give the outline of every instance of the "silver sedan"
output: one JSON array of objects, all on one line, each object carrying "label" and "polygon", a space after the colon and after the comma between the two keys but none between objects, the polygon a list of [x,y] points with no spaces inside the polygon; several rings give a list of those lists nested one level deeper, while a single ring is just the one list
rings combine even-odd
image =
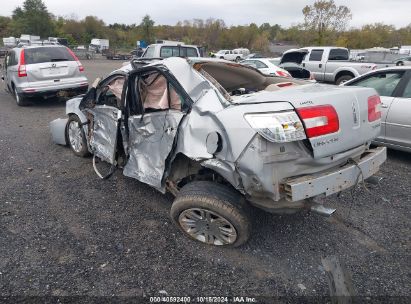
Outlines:
[{"label": "silver sedan", "polygon": [[394,149],[411,152],[411,66],[405,67],[392,67],[373,71],[346,82],[343,86],[358,86],[374,88],[378,92],[381,97],[381,107],[382,123],[381,134],[376,140],[376,142],[387,146]]}]

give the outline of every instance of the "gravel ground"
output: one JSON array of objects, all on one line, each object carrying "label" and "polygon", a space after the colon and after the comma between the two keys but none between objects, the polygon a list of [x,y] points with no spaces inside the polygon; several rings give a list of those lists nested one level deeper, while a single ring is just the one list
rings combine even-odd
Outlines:
[{"label": "gravel ground", "polygon": [[[48,123],[55,118],[64,116],[64,103],[55,101],[39,101],[28,107],[18,107],[2,86],[0,93],[0,251],[0,296],[30,296],[43,295],[66,296],[84,295],[93,296],[154,296],[159,295],[190,296],[325,296],[329,294],[326,276],[321,265],[321,256],[337,255],[351,274],[356,294],[362,296],[397,296],[410,297],[410,247],[411,155],[389,150],[389,158],[378,175],[384,179],[368,193],[361,188],[356,189],[353,199],[350,192],[327,199],[329,205],[337,208],[336,215],[328,219],[312,214],[300,214],[289,216],[278,216],[257,212],[254,217],[254,230],[252,238],[245,246],[237,249],[225,249],[203,246],[184,237],[172,224],[168,214],[172,198],[161,194],[147,186],[123,176],[118,170],[110,180],[100,180],[93,171],[90,158],[78,158],[66,147],[56,145],[51,142]],[[91,83],[96,76],[105,74],[120,66],[120,61],[83,61]]]}]

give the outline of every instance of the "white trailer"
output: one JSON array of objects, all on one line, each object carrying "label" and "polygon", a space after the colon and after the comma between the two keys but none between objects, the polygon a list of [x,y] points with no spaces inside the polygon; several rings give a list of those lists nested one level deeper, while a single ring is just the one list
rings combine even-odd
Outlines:
[{"label": "white trailer", "polygon": [[16,46],[17,44],[17,39],[14,37],[5,37],[1,40],[3,40],[3,44],[5,47],[9,47],[11,48]]},{"label": "white trailer", "polygon": [[31,43],[36,41],[40,41],[40,36],[35,35],[31,35],[23,34],[20,36],[19,43],[24,44],[31,44]]},{"label": "white trailer", "polygon": [[90,43],[89,48],[90,50],[94,50],[98,52],[102,52],[104,50],[109,49],[109,40],[107,39],[103,39],[93,38]]}]

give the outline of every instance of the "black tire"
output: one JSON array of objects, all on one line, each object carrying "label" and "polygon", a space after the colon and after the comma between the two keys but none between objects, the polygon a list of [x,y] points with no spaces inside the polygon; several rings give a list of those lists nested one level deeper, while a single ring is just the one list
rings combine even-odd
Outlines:
[{"label": "black tire", "polygon": [[[81,125],[82,123],[78,116],[74,114],[73,114],[69,116],[66,127],[66,141],[73,153],[77,156],[82,157],[86,157],[90,155],[88,148],[86,137],[83,129]],[[69,132],[70,124],[73,123],[77,123],[80,129],[81,139],[80,144],[80,148],[75,148],[75,144],[71,141]]]},{"label": "black tire", "polygon": [[400,61],[395,64],[398,66],[404,66],[404,62]]},{"label": "black tire", "polygon": [[220,59],[224,59],[224,57],[222,56],[220,56]]},{"label": "black tire", "polygon": [[340,76],[336,81],[335,84],[338,85],[339,85],[352,79],[353,78],[355,78],[351,75],[342,75],[344,76]]},{"label": "black tire", "polygon": [[[204,181],[196,181],[186,185],[182,188],[174,201],[170,211],[170,214],[173,221],[185,235],[195,240],[205,243],[207,242],[198,239],[188,233],[180,224],[180,216],[184,216],[185,212],[190,212],[195,209],[204,210],[220,217],[229,222],[235,230],[236,236],[231,241],[224,244],[214,244],[221,241],[214,237],[213,245],[221,245],[229,247],[237,247],[247,242],[250,236],[251,230],[251,222],[249,217],[251,209],[247,202],[244,199],[242,195],[230,187],[212,182]],[[207,226],[206,230],[213,230]],[[201,232],[196,235],[202,237]],[[205,233],[203,238],[206,238]]]},{"label": "black tire", "polygon": [[14,86],[12,87],[13,89],[13,94],[16,101],[16,104],[19,106],[23,107],[28,105],[27,99],[20,94],[18,93],[17,92]]},{"label": "black tire", "polygon": [[236,60],[235,60],[237,63],[242,60],[241,59],[240,57],[236,57]]}]

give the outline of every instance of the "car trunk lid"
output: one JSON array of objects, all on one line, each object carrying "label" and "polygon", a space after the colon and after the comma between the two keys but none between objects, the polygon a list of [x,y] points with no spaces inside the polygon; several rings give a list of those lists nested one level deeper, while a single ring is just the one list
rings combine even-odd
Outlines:
[{"label": "car trunk lid", "polygon": [[[259,93],[234,99],[234,103],[250,104],[251,103],[280,102],[288,101],[296,110],[304,124],[308,139],[312,147],[314,158],[320,158],[329,156],[346,151],[362,145],[368,145],[380,132],[381,121],[379,118],[369,123],[369,98],[377,95],[374,89],[367,88],[339,87],[327,85],[314,84],[312,85],[294,86],[273,92],[262,91]],[[309,128],[313,128],[317,122],[313,121],[309,116],[302,117],[301,109],[306,110],[315,109],[320,120],[320,126],[322,118],[326,123],[329,119],[327,111],[331,106],[338,118],[338,128],[334,130],[330,129],[324,134],[313,132],[310,133]]]},{"label": "car trunk lid", "polygon": [[308,53],[308,50],[304,49],[299,49],[297,50],[289,51],[283,54],[283,55],[279,64],[290,62],[292,63],[301,64],[305,57]]}]

